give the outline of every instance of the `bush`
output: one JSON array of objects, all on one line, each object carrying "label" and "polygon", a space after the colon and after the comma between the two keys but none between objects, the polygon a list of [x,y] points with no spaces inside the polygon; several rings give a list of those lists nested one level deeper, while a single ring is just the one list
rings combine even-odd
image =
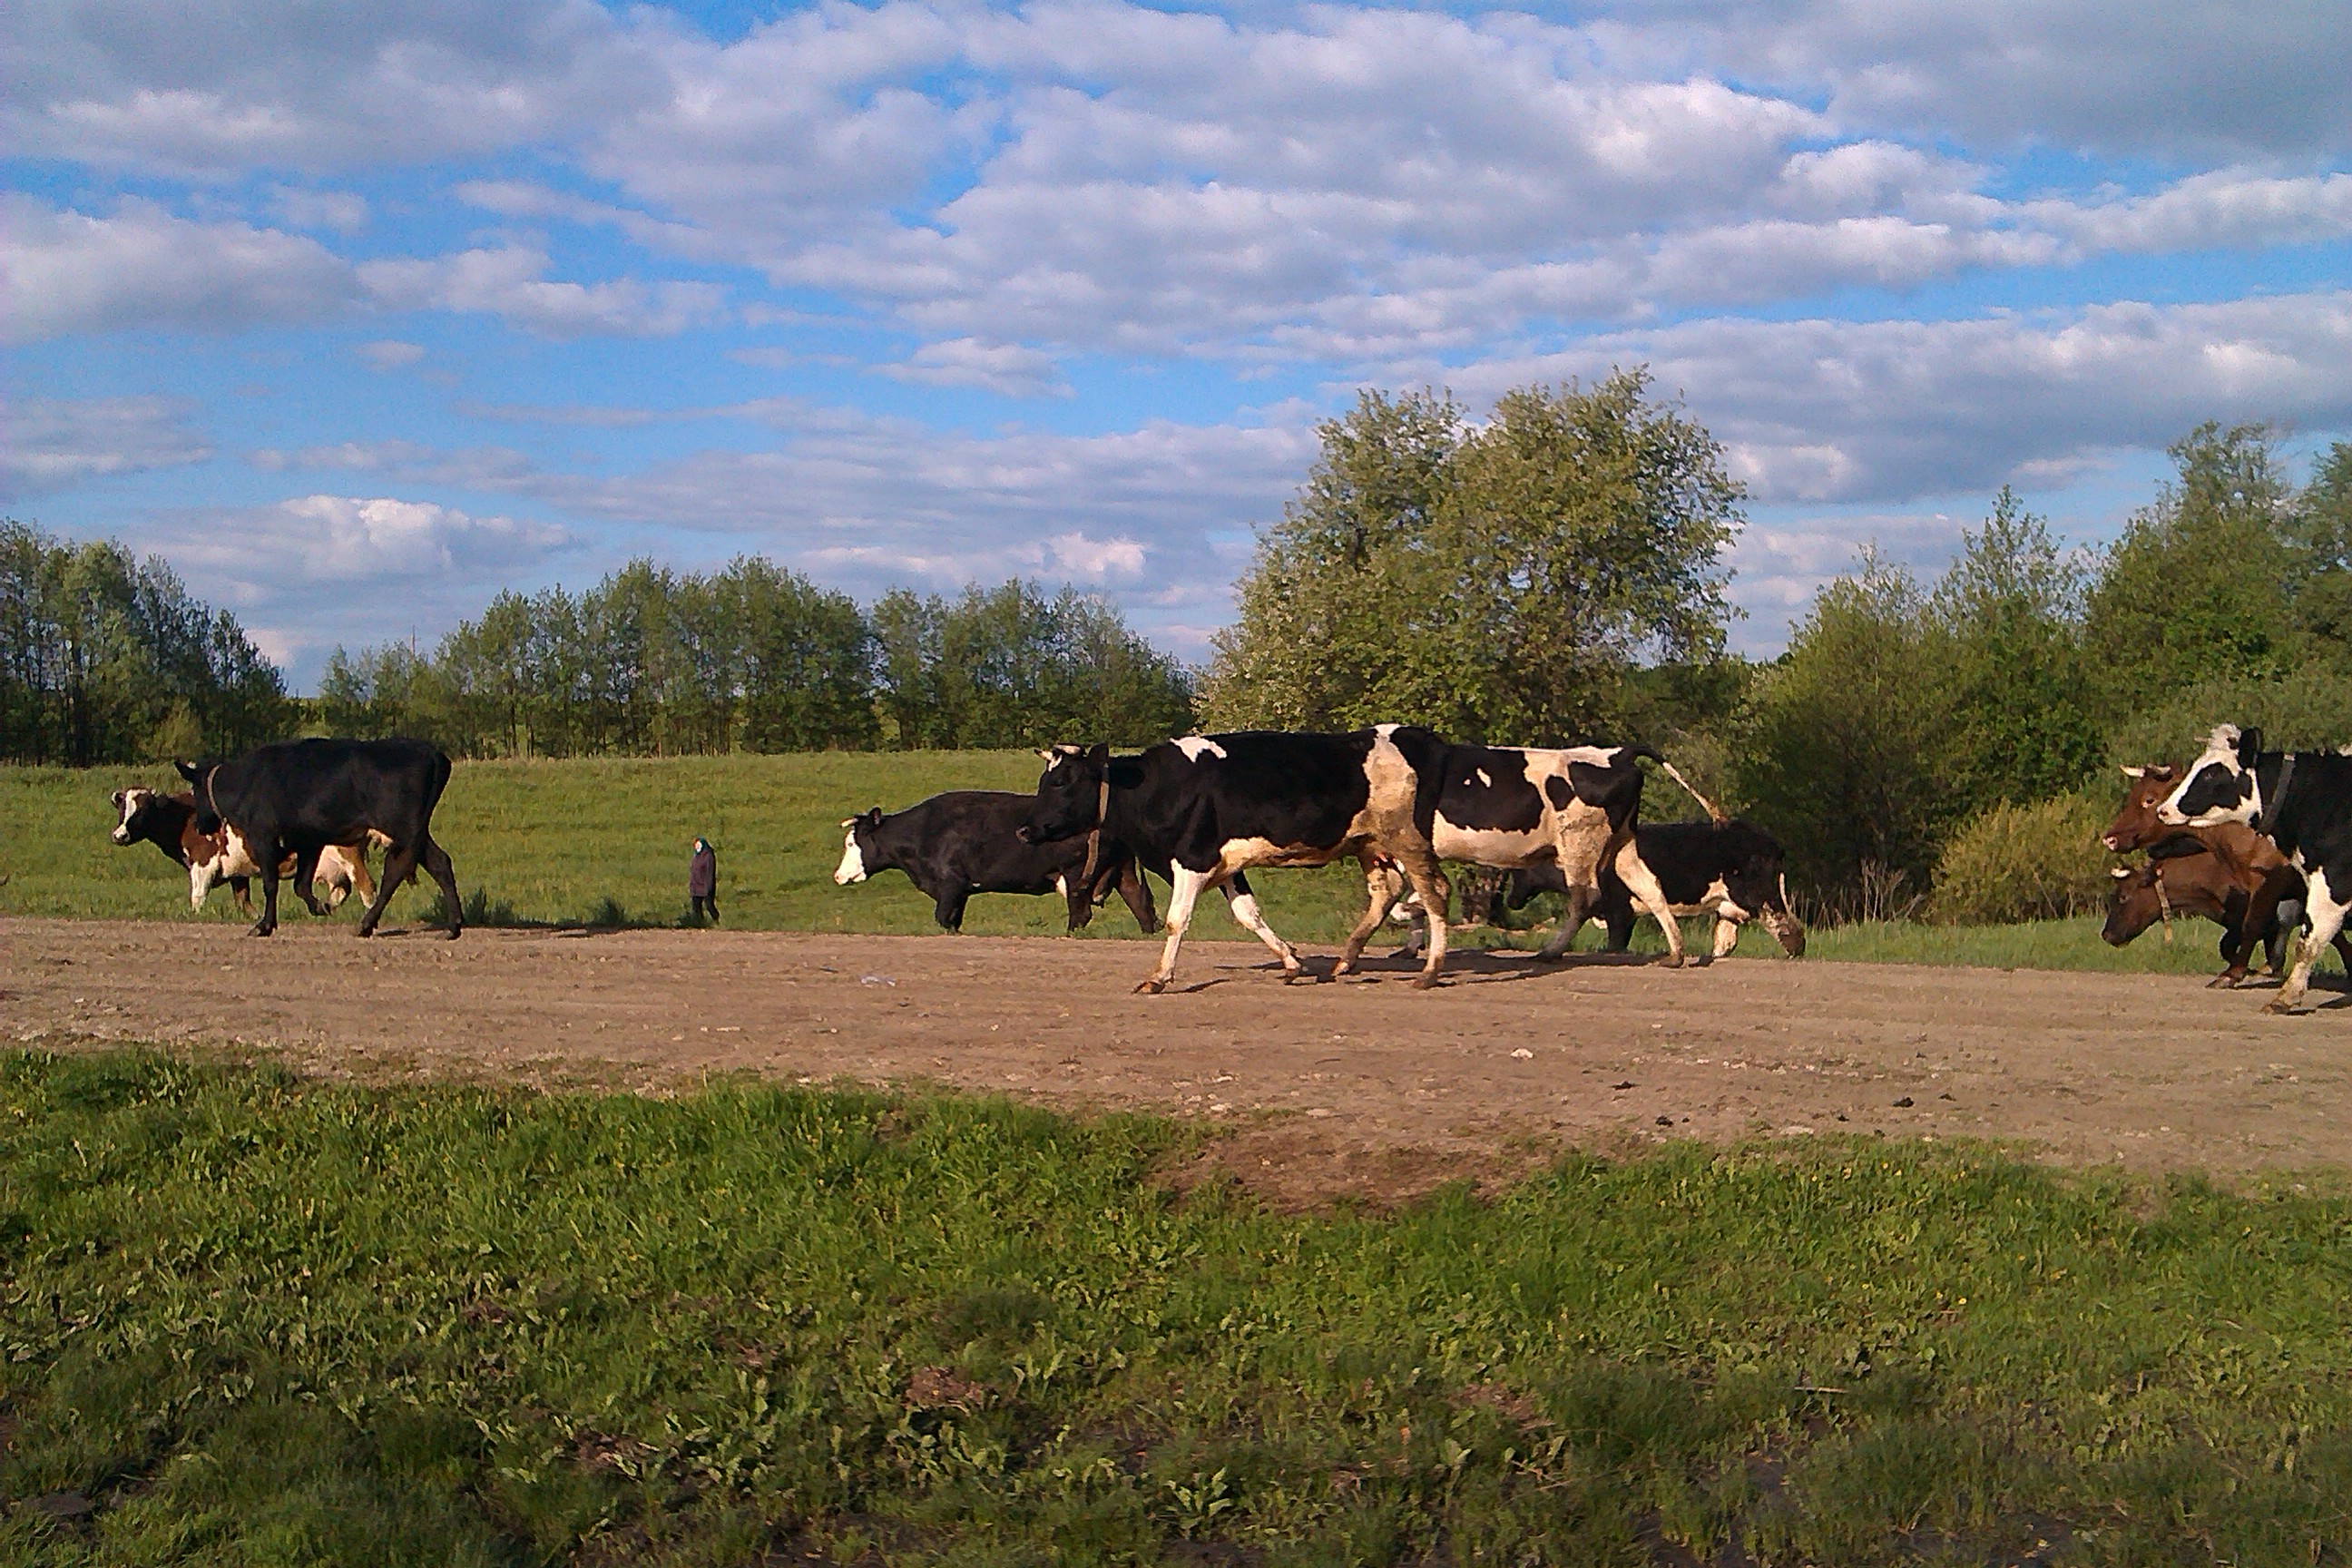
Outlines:
[{"label": "bush", "polygon": [[2099,909],[2106,897],[2108,857],[2098,837],[2107,820],[2106,811],[2088,798],[2071,795],[2024,806],[1997,805],[1967,822],[1952,838],[1938,862],[1931,909],[1937,920],[1963,924],[1993,924],[2062,918]]}]

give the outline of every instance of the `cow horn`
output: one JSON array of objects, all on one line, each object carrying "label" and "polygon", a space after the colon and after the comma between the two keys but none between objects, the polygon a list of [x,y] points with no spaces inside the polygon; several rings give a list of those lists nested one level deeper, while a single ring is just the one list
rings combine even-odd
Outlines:
[{"label": "cow horn", "polygon": [[2132,875],[2132,868],[2128,867],[2116,867],[2110,868],[2109,875],[2115,879],[2126,879]]},{"label": "cow horn", "polygon": [[2119,770],[2124,776],[2134,779],[2141,779],[2147,776],[2148,770],[2146,765],[2120,765]]}]

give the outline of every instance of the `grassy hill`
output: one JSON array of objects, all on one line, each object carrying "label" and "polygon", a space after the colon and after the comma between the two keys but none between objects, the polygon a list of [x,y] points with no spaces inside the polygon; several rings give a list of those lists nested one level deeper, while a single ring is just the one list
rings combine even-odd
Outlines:
[{"label": "grassy hill", "polygon": [[[499,922],[671,924],[686,914],[685,875],[691,839],[706,835],[720,850],[721,910],[728,926],[757,930],[916,933],[935,931],[929,901],[896,872],[845,889],[830,881],[842,848],[841,819],[876,804],[894,810],[947,788],[1032,789],[1040,765],[1029,752],[925,752],[459,763],[435,821],[469,904]],[[240,920],[226,890],[198,917],[187,910],[184,879],[150,847],[113,847],[110,792],[129,784],[177,787],[168,767],[99,769],[0,768],[0,912],[65,917]],[[1832,959],[2195,973],[2218,969],[2214,926],[2185,921],[2169,947],[2154,931],[2120,952],[2100,942],[2095,920],[2012,927],[1862,926],[1816,933],[1811,953]],[[1253,877],[1272,923],[1294,942],[1326,946],[1340,942],[1362,906],[1361,879],[1351,865],[1318,871],[1273,871]],[[986,934],[1060,934],[1064,921],[1058,900],[982,895],[968,909],[965,930]],[[1216,898],[1203,901],[1193,934],[1205,939],[1247,940]],[[1087,937],[1135,937],[1133,921],[1117,902],[1099,911]],[[390,918],[414,921],[436,899],[409,888],[396,898]],[[1768,935],[1750,930],[1740,952],[1759,956],[1774,951]],[[298,900],[285,899],[281,918],[308,920]],[[1661,945],[1646,924],[1636,945]],[[1588,930],[1579,946],[1598,946],[1598,930]]]}]

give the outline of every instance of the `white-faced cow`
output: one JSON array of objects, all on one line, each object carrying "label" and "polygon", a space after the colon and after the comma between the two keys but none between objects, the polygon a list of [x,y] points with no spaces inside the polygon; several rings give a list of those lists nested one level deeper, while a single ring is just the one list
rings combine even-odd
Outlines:
[{"label": "white-faced cow", "polygon": [[[229,826],[212,834],[198,832],[192,795],[168,795],[135,785],[112,794],[119,818],[110,837],[119,847],[148,842],[188,872],[191,908],[201,909],[212,889],[227,883],[241,911],[250,917],[249,881],[259,873],[241,836]],[[326,908],[332,910],[356,891],[364,903],[373,900],[375,889],[362,851],[331,845],[320,854],[317,876]],[[295,866],[290,857],[281,864],[280,875],[289,874]]]},{"label": "white-faced cow", "polygon": [[[1668,899],[1636,846],[1634,836],[1643,780],[1637,759],[1654,760],[1687,789],[1689,785],[1658,753],[1645,747],[1528,748],[1457,745],[1450,747],[1433,831],[1440,859],[1502,868],[1554,867],[1570,905],[1559,931],[1538,954],[1548,961],[1563,955],[1601,896],[1603,873],[1612,869],[1643,908],[1663,918],[1669,910]],[[1660,919],[1669,944],[1668,964],[1685,961],[1678,923],[1670,918]]]},{"label": "white-faced cow", "polygon": [[[1633,850],[1655,877],[1675,916],[1712,915],[1717,920],[1711,955],[1725,957],[1737,946],[1739,925],[1753,919],[1766,925],[1790,957],[1802,957],[1806,944],[1805,931],[1786,903],[1783,847],[1769,833],[1742,819],[1727,817],[1719,821],[1642,824],[1635,830]],[[1590,913],[1606,926],[1608,952],[1625,951],[1637,919],[1636,900],[1613,864],[1602,870],[1599,895]],[[1565,879],[1555,867],[1539,865],[1514,871],[1506,894],[1507,908],[1520,909],[1538,892],[1567,892]]]},{"label": "white-faced cow", "polygon": [[268,744],[233,762],[176,764],[194,787],[196,828],[211,833],[226,822],[244,836],[261,868],[265,907],[251,933],[265,936],[275,931],[279,862],[289,854],[295,858],[294,889],[316,914],[324,912],[310,891],[320,858],[330,844],[356,849],[375,834],[387,842],[381,882],[356,928],[359,937],[373,936],[392,893],[421,866],[440,885],[451,940],[462,932],[461,902],[449,858],[430,835],[431,816],[450,777],[450,762],[439,749],[421,741],[315,739]]},{"label": "white-faced cow", "polygon": [[2264,752],[2259,731],[2224,723],[2215,729],[2205,750],[2158,809],[2160,821],[2182,826],[2207,827],[2228,822],[2245,823],[2272,839],[2305,879],[2305,914],[2310,925],[2281,989],[2265,1010],[2288,1012],[2303,1002],[2314,961],[2342,931],[2347,909],[2352,909],[2352,758],[2335,752]]},{"label": "white-faced cow", "polygon": [[[1234,918],[1278,956],[1287,981],[1304,972],[1296,951],[1267,925],[1240,873],[1255,867],[1316,867],[1353,854],[1363,867],[1371,897],[1333,973],[1351,971],[1395,895],[1388,864],[1396,865],[1433,910],[1444,910],[1446,893],[1430,837],[1446,746],[1435,734],[1419,727],[1383,725],[1346,734],[1254,731],[1191,736],[1157,743],[1136,755],[1113,757],[1108,747],[1058,746],[1050,752],[1023,836],[1034,843],[1073,838],[1098,830],[1129,847],[1148,865],[1168,862],[1172,888],[1161,960],[1137,990],[1161,992],[1173,977],[1181,942],[1202,891],[1225,889]],[[1418,987],[1434,984],[1442,970],[1446,941],[1442,916],[1435,921]]]},{"label": "white-faced cow", "polygon": [[1150,891],[1137,871],[1132,852],[1097,833],[1075,839],[1033,844],[1019,837],[1034,800],[1030,795],[999,791],[953,791],[933,796],[900,812],[885,815],[879,806],[845,822],[844,854],[833,879],[845,887],[887,869],[898,869],[935,903],[935,920],[947,931],[959,931],[967,900],[972,893],[1061,894],[1066,901],[1069,931],[1088,924],[1095,906],[1115,889],[1122,896],[1144,934],[1159,930]]}]

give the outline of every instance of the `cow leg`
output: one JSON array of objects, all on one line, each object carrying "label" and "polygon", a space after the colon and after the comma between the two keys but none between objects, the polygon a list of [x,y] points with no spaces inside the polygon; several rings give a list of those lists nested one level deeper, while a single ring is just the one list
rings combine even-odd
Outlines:
[{"label": "cow leg", "polygon": [[[423,842],[422,858],[425,870],[433,877],[442,891],[447,918],[446,930],[447,937],[454,941],[461,935],[463,928],[462,903],[454,874],[454,867],[446,852],[427,834]],[[714,920],[717,912],[713,904]]]},{"label": "cow leg", "polygon": [[2352,903],[2340,900],[2326,868],[2314,869],[2308,876],[2305,906],[2311,928],[2294,951],[2292,968],[2277,996],[2264,1009],[2275,1013],[2292,1012],[2302,1001],[2308,987],[2310,972],[2318,954],[2336,941]]},{"label": "cow leg", "polygon": [[[1597,896],[1597,886],[1580,885],[1571,880],[1565,893],[1566,904],[1555,932],[1537,952],[1538,961],[1557,961],[1568,952],[1588,918]],[[1625,933],[1630,939],[1630,924]]]},{"label": "cow leg", "polygon": [[1612,952],[1622,952],[1629,950],[1631,938],[1639,918],[1629,909],[1624,913],[1607,916],[1603,921],[1606,932],[1604,951]]},{"label": "cow leg", "polygon": [[[2229,944],[2229,961],[2224,970],[2208,986],[2234,987],[2243,981],[2253,949],[2274,928],[2290,934],[2289,949],[2292,952],[2292,923],[2281,917],[2283,901],[2288,901],[2297,877],[2291,866],[2274,868],[2250,895],[2241,921]],[[2267,941],[2263,943],[2273,972],[2278,968],[2278,958]]]},{"label": "cow leg", "polygon": [[331,912],[317,898],[314,886],[320,852],[315,848],[305,848],[297,852],[292,889],[315,918],[324,918]]},{"label": "cow leg", "polygon": [[1404,869],[1423,906],[1429,942],[1423,969],[1412,983],[1416,989],[1428,989],[1439,985],[1447,948],[1446,915],[1450,903],[1450,889],[1433,854],[1425,849],[1404,859]]},{"label": "cow leg", "polygon": [[1721,959],[1731,955],[1736,950],[1739,935],[1740,921],[1719,913],[1711,951],[1711,958]]},{"label": "cow leg", "polygon": [[273,934],[278,926],[277,909],[280,865],[283,856],[273,834],[266,837],[248,836],[248,847],[262,851],[257,857],[263,889],[263,913],[248,931],[251,935],[267,937]]},{"label": "cow leg", "polygon": [[417,850],[404,845],[394,845],[387,848],[383,864],[383,876],[378,886],[376,894],[362,915],[356,930],[356,935],[362,938],[371,937],[377,929],[389,899],[415,868],[418,858]]},{"label": "cow leg", "polygon": [[1680,923],[1654,876],[1630,838],[1616,856],[1614,868],[1638,905],[1645,908],[1659,921],[1669,950],[1664,963],[1670,967],[1683,965],[1685,958]]},{"label": "cow leg", "polygon": [[1148,936],[1160,929],[1151,889],[1132,859],[1123,865],[1117,885],[1118,893],[1134,917],[1140,931]]},{"label": "cow leg", "polygon": [[1273,952],[1281,962],[1286,984],[1297,979],[1304,970],[1296,951],[1267,925],[1255,895],[1244,888],[1237,891],[1229,881],[1224,887],[1232,916]]},{"label": "cow leg", "polygon": [[942,890],[935,900],[935,920],[940,926],[950,931],[959,931],[970,894],[968,889],[959,885]]},{"label": "cow leg", "polygon": [[[253,909],[250,895],[250,879],[239,877],[230,879],[233,898],[242,914],[249,919],[253,916]],[[199,893],[195,901],[200,905],[204,895]]]},{"label": "cow leg", "polygon": [[1056,889],[1066,900],[1066,931],[1075,932],[1090,923],[1094,906],[1090,886],[1075,882],[1066,874],[1055,878]]},{"label": "cow leg", "polygon": [[366,863],[366,844],[363,842],[351,850],[349,859],[352,879],[351,894],[359,899],[363,907],[374,900],[375,887]]},{"label": "cow leg", "polygon": [[1166,933],[1160,963],[1155,971],[1135,988],[1138,994],[1158,994],[1164,990],[1174,975],[1178,953],[1200,893],[1222,880],[1222,868],[1209,872],[1194,872],[1179,863],[1171,864],[1171,894],[1165,922]]},{"label": "cow leg", "polygon": [[1403,878],[1382,857],[1368,847],[1358,852],[1366,879],[1367,903],[1365,912],[1350,934],[1332,972],[1334,978],[1353,972],[1363,949],[1379,928],[1402,890]]}]

